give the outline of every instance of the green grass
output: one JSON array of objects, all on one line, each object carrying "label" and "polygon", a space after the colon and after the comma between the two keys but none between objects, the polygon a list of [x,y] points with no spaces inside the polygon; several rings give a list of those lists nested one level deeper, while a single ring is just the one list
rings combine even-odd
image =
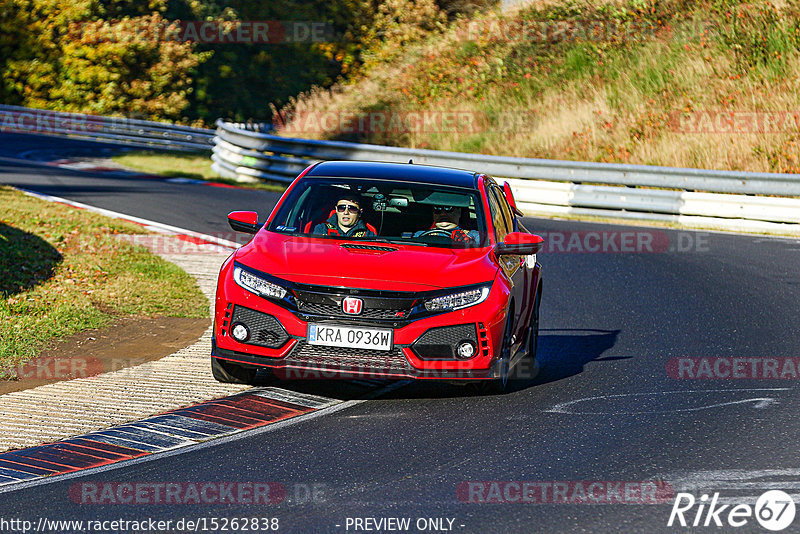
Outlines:
[{"label": "green grass", "polygon": [[207,180],[216,180],[220,178],[211,168],[210,152],[195,152],[189,153],[177,152],[132,151],[111,158],[116,162],[122,165],[139,171],[171,177],[183,177]]},{"label": "green grass", "polygon": [[119,239],[116,235],[147,233],[139,226],[34,198],[7,187],[0,187],[0,371],[35,357],[51,341],[85,329],[103,327],[118,315],[192,317],[208,317],[208,302],[191,276],[142,247],[129,244]]},{"label": "green grass", "polygon": [[265,183],[243,183],[221,177],[211,169],[211,152],[194,152],[188,153],[180,152],[132,151],[112,157],[114,161],[128,168],[139,171],[167,177],[179,177],[204,180],[250,188],[277,191],[283,191],[286,187],[275,184]]},{"label": "green grass", "polygon": [[567,51],[564,60],[565,77],[570,80],[587,78],[594,74],[596,70],[596,54],[592,54],[590,47],[586,46],[577,46]]}]

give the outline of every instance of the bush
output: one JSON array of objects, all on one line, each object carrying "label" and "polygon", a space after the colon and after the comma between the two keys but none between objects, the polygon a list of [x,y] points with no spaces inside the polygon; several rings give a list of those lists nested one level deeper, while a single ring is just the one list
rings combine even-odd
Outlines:
[{"label": "bush", "polygon": [[742,73],[755,68],[765,67],[774,73],[781,73],[789,61],[796,57],[800,44],[800,12],[795,6],[779,9],[773,2],[753,3],[745,3],[738,0],[718,0],[714,6],[719,18],[719,23],[715,29],[722,46],[733,52],[737,66]]}]

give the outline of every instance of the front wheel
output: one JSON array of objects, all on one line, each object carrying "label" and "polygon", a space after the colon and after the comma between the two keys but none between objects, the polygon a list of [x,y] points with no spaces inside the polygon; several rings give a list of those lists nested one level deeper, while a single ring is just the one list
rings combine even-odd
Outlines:
[{"label": "front wheel", "polygon": [[538,347],[539,331],[539,313],[541,298],[541,285],[540,288],[537,292],[534,308],[531,318],[531,331],[529,336],[528,351],[528,356],[531,362],[535,361]]},{"label": "front wheel", "polygon": [[537,355],[539,336],[539,313],[541,297],[541,285],[535,299],[534,308],[531,314],[526,353],[524,360],[517,366],[519,378],[529,381],[535,379],[540,370],[539,363],[536,357]]},{"label": "front wheel", "polygon": [[224,383],[243,384],[252,385],[255,381],[258,368],[240,365],[213,357],[211,359],[211,368],[213,377],[218,381]]}]

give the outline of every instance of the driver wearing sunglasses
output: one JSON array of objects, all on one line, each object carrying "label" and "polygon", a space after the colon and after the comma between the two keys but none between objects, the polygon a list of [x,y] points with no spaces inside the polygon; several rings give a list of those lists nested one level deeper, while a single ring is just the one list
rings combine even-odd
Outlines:
[{"label": "driver wearing sunglasses", "polygon": [[461,208],[453,206],[434,205],[432,208],[432,216],[433,222],[429,230],[419,231],[414,234],[414,238],[424,234],[427,235],[435,235],[448,236],[452,240],[456,242],[471,243],[478,243],[479,239],[479,233],[474,230],[467,231],[459,227],[459,223],[461,215]]},{"label": "driver wearing sunglasses", "polygon": [[332,236],[338,236],[351,238],[356,237],[372,237],[377,234],[368,229],[361,217],[363,209],[361,209],[362,203],[360,196],[352,194],[346,194],[341,196],[335,205],[335,212],[328,220],[323,223],[318,224],[313,228],[313,233]]}]

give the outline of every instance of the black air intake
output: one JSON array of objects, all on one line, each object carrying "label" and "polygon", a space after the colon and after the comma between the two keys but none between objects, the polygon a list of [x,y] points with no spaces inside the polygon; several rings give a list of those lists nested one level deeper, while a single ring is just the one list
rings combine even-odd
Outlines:
[{"label": "black air intake", "polygon": [[284,328],[274,316],[236,305],[231,322],[231,328],[238,323],[240,323],[246,326],[250,334],[245,343],[270,348],[278,348],[282,346],[289,340],[289,336]]},{"label": "black air intake", "polygon": [[478,348],[476,328],[474,324],[466,324],[462,325],[432,328],[428,330],[416,341],[410,347],[420,359],[427,360],[454,360],[458,359],[456,355],[456,348],[460,342],[468,341]]}]

